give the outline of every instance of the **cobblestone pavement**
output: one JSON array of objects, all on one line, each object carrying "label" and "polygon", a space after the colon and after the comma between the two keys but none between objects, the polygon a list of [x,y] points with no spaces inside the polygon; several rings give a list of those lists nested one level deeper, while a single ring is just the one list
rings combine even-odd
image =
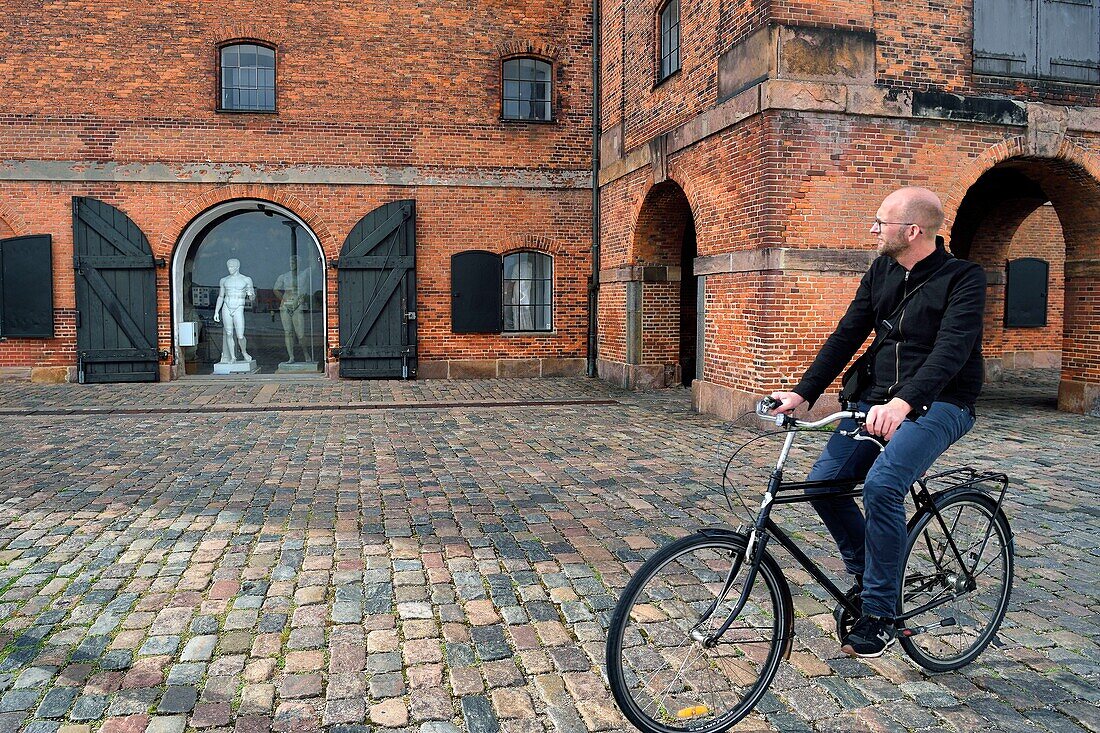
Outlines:
[{"label": "cobblestone pavement", "polygon": [[[633,570],[654,548],[703,524],[737,521],[718,492],[721,468],[745,430],[692,412],[685,390],[632,394],[584,379],[463,382],[301,382],[80,387],[0,383],[0,616],[0,731],[100,731],[405,730],[419,733],[620,730],[629,728],[612,704],[602,676],[604,625],[618,593]],[[1100,421],[1053,411],[1054,381],[1036,373],[1018,382],[990,386],[975,431],[939,464],[999,468],[1013,476],[1007,508],[1016,535],[1016,584],[1008,617],[994,646],[962,672],[929,677],[898,651],[864,663],[841,657],[824,593],[782,553],[799,612],[794,652],[755,715],[736,730],[829,731],[1100,731],[1100,632],[1098,576]],[[799,535],[811,554],[835,570],[834,550],[800,504],[776,516]],[[774,454],[776,443],[762,440],[735,471],[744,486]],[[794,457],[804,469],[819,446],[814,435]]]}]

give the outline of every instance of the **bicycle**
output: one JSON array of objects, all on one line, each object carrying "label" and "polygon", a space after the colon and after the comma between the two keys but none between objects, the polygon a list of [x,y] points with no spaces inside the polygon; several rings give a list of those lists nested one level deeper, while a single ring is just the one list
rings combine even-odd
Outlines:
[{"label": "bicycle", "polygon": [[[769,478],[760,508],[747,533],[726,527],[703,528],[660,549],[639,568],[625,587],[610,620],[606,650],[608,680],[616,702],[628,720],[646,733],[714,733],[727,730],[750,713],[766,692],[782,660],[790,656],[794,634],[794,614],[790,586],[766,545],[774,538],[838,602],[833,616],[841,639],[859,615],[856,598],[848,598],[769,516],[775,506],[823,498],[804,494],[806,489],[830,489],[836,498],[859,497],[862,488],[851,480],[784,482],[783,471],[796,434],[850,418],[856,420],[857,428],[843,433],[856,439],[880,441],[859,431],[866,414],[849,408],[812,422],[785,415],[767,415],[778,403],[764,398],[755,413],[770,420],[786,434],[778,461]],[[908,535],[895,623],[900,644],[913,661],[932,673],[959,669],[974,660],[994,638],[1006,611],[1012,585],[1014,558],[1012,532],[1002,507],[1008,483],[1006,474],[961,468],[918,479],[909,489],[917,509],[908,523]],[[928,487],[935,482],[947,485],[933,494]]]}]

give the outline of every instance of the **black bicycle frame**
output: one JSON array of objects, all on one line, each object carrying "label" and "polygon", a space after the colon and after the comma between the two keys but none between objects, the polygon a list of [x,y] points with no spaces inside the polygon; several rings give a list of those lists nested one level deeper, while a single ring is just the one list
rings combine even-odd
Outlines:
[{"label": "black bicycle frame", "polygon": [[[749,562],[748,573],[739,598],[721,627],[701,642],[713,646],[730,627],[745,605],[754,583],[768,540],[774,537],[792,556],[854,619],[861,612],[825,574],[770,517],[773,505],[799,503],[811,501],[832,501],[859,497],[863,494],[858,482],[850,479],[790,482],[784,484],[782,468],[776,468],[770,476],[765,498],[748,539],[745,556]],[[995,480],[1002,486],[978,555],[979,560],[991,534],[1006,492],[1008,480],[1006,475],[994,473],[980,474],[967,467],[918,479],[910,488],[918,514],[923,511],[932,514],[944,532],[950,551],[966,575],[965,591],[975,588],[973,568],[968,567],[927,487],[928,481],[965,473],[962,481],[953,484],[948,488],[959,489]],[[734,563],[722,591],[700,619],[700,625],[716,609],[731,587],[743,561],[740,557]],[[895,623],[900,626],[904,621],[961,596],[953,592],[943,599],[930,602],[896,617]],[[905,630],[908,635],[920,630]],[[945,618],[943,625],[951,625]],[[808,495],[807,490],[816,490]]]}]

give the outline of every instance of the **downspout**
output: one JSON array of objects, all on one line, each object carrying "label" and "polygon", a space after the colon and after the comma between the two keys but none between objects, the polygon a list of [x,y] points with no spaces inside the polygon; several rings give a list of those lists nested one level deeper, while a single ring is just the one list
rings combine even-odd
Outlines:
[{"label": "downspout", "polygon": [[600,44],[601,28],[600,0],[593,0],[592,11],[592,122],[593,127],[592,142],[592,240],[591,257],[592,267],[588,287],[588,304],[589,312],[587,358],[587,376],[592,377],[598,376],[597,361],[597,322],[600,252],[600,208],[599,185],[601,120],[600,76],[601,72],[601,48]]}]

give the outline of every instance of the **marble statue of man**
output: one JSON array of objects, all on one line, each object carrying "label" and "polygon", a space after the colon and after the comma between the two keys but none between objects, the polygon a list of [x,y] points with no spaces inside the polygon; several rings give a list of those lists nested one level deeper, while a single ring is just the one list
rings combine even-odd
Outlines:
[{"label": "marble statue of man", "polygon": [[238,259],[229,259],[226,263],[229,275],[220,279],[219,294],[215,308],[214,321],[223,323],[223,342],[222,355],[219,363],[237,362],[234,335],[240,346],[242,361],[249,362],[253,358],[248,354],[244,332],[244,315],[246,300],[255,298],[255,291],[252,279],[239,273],[240,263]]},{"label": "marble statue of man", "polygon": [[302,354],[303,362],[307,357],[307,347],[304,336],[305,328],[305,310],[309,303],[308,282],[302,283],[303,276],[307,274],[299,271],[299,258],[293,255],[290,259],[291,270],[278,276],[273,289],[276,296],[280,298],[280,313],[284,335],[285,346],[288,354],[288,362],[295,362],[295,340]]}]

